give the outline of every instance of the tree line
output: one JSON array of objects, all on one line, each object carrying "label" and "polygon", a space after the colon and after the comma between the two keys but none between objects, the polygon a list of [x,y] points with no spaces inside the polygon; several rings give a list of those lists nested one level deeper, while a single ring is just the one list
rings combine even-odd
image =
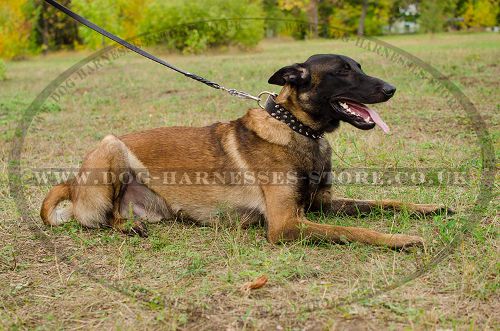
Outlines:
[{"label": "tree line", "polygon": [[[359,35],[378,35],[397,32],[437,32],[453,30],[479,30],[500,25],[500,0],[212,0],[194,1],[168,0],[60,0],[61,3],[115,34],[125,38],[148,34],[162,30],[170,30],[168,37],[156,41],[172,49],[187,53],[199,53],[210,47],[233,45],[241,47],[252,47],[265,37],[288,36],[299,39],[315,37],[334,38],[332,31],[340,30]],[[63,49],[97,48],[109,43],[103,37],[74,21],[41,0],[9,0],[0,7],[0,57],[9,59],[21,58],[27,55]],[[270,20],[241,20],[232,24],[222,23],[222,19],[233,19],[239,17],[266,17]],[[291,30],[286,20],[300,20],[310,24],[297,25]],[[191,23],[202,20],[206,22]]]}]

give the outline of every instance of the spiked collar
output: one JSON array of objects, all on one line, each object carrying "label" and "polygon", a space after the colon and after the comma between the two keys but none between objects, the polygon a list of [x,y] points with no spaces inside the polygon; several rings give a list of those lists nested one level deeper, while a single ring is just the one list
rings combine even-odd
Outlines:
[{"label": "spiked collar", "polygon": [[274,118],[282,122],[288,126],[294,131],[306,137],[316,140],[322,138],[325,132],[315,130],[304,124],[298,119],[289,111],[282,106],[276,103],[273,96],[269,96],[266,103],[265,110]]}]

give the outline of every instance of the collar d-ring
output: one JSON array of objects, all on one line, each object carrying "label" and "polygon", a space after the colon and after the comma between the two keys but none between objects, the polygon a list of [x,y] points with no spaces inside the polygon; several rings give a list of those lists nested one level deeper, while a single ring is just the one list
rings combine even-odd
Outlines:
[{"label": "collar d-ring", "polygon": [[258,98],[257,102],[259,106],[261,109],[265,109],[265,105],[262,105],[261,101],[265,101],[267,100],[263,100],[262,97],[264,95],[268,95],[274,98],[275,96],[276,98],[277,94],[272,92],[267,91],[263,91],[258,94]]}]

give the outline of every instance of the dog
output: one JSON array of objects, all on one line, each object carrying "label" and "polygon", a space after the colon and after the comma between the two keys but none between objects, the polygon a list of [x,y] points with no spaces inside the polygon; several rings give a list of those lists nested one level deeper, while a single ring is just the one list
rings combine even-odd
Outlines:
[{"label": "dog", "polygon": [[[389,129],[378,114],[365,105],[388,101],[395,93],[396,88],[380,79],[367,75],[356,61],[346,56],[327,54],[312,55],[304,62],[282,67],[269,78],[268,83],[282,86],[279,94],[269,98],[265,109],[251,109],[241,118],[225,123],[217,123],[204,127],[164,127],[119,136],[108,135],[84,159],[78,174],[73,179],[55,186],[49,192],[43,202],[40,215],[45,224],[55,226],[74,218],[87,227],[109,226],[123,232],[147,236],[145,222],[157,222],[164,219],[192,220],[202,224],[213,224],[222,207],[232,211],[244,226],[264,220],[268,241],[274,243],[298,240],[302,238],[340,243],[355,242],[398,248],[423,245],[423,239],[418,236],[382,233],[365,228],[337,226],[311,222],[306,217],[307,211],[320,211],[328,215],[368,213],[375,209],[404,210],[423,215],[449,211],[444,205],[403,203],[394,201],[355,200],[334,197],[326,174],[331,171],[331,147],[322,134],[333,132],[342,121],[359,129],[369,130],[378,125],[385,131]],[[222,174],[238,173],[248,180],[244,184],[225,181]],[[189,176],[200,172],[202,181],[194,182]],[[64,199],[72,201],[67,207],[57,207]],[[311,180],[312,173],[320,174],[317,181]],[[127,180],[115,180],[121,176]]]}]

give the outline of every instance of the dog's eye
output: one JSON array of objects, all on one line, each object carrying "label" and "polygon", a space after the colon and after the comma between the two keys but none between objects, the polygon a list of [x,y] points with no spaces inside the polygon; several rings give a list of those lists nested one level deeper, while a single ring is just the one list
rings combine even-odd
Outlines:
[{"label": "dog's eye", "polygon": [[338,69],[335,73],[335,75],[347,75],[351,72],[351,68],[349,64],[345,63],[344,63],[342,67]]},{"label": "dog's eye", "polygon": [[348,64],[344,64],[343,66],[334,73],[332,75],[338,76],[347,75],[351,72],[351,68]]}]

